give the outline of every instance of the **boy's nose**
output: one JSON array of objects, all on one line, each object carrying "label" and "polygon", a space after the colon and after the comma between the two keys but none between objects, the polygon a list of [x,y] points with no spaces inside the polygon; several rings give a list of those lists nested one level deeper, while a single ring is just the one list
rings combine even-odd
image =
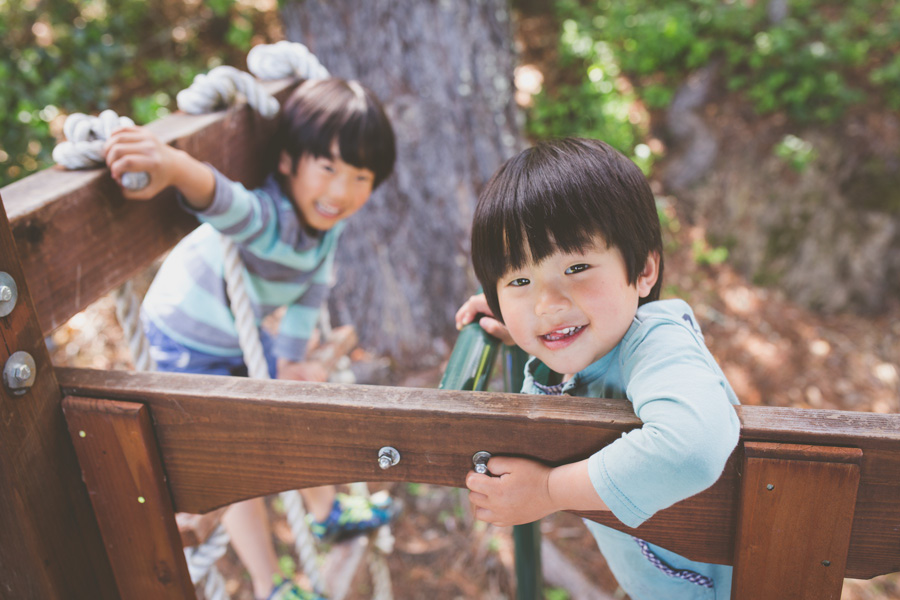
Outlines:
[{"label": "boy's nose", "polygon": [[350,189],[345,177],[339,176],[334,178],[333,178],[329,186],[329,195],[332,200],[341,201],[345,200]]},{"label": "boy's nose", "polygon": [[538,315],[548,315],[556,313],[566,309],[569,305],[568,298],[557,289],[551,286],[546,286],[539,291],[538,298],[535,307],[535,313]]}]

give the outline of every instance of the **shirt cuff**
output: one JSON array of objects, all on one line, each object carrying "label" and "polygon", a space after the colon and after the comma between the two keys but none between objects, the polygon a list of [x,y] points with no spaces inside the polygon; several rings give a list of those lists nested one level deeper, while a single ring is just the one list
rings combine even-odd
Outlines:
[{"label": "shirt cuff", "polygon": [[178,202],[182,209],[191,214],[206,217],[212,217],[224,214],[231,208],[233,201],[233,195],[231,187],[232,182],[213,166],[208,163],[204,163],[213,173],[215,185],[213,197],[212,201],[208,207],[202,210],[198,210],[189,205],[184,197],[179,191],[177,194]]},{"label": "shirt cuff", "polygon": [[628,527],[636,528],[652,516],[639,509],[616,484],[611,477],[604,460],[606,453],[602,450],[588,458],[588,469],[591,482],[595,490],[606,505],[619,520]]}]

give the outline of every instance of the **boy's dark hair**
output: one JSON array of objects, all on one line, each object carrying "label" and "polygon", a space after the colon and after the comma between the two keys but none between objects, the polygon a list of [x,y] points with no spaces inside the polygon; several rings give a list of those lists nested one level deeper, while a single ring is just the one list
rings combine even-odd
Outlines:
[{"label": "boy's dark hair", "polygon": [[529,258],[538,262],[558,251],[575,252],[588,248],[599,233],[610,247],[618,247],[624,258],[628,282],[635,285],[651,252],[659,253],[659,276],[649,295],[640,299],[640,304],[659,299],[663,270],[662,243],[659,219],[653,194],[644,175],[634,163],[602,141],[576,137],[542,142],[510,159],[497,171],[480,194],[474,216],[472,235],[472,252],[474,267],[492,312],[502,320],[496,285],[504,274],[525,264]]},{"label": "boy's dark hair", "polygon": [[280,147],[293,158],[293,169],[295,173],[300,159],[305,153],[316,157],[339,158],[332,155],[332,144],[337,141],[341,159],[354,167],[369,169],[375,174],[373,189],[388,177],[392,171],[396,156],[394,131],[382,105],[372,91],[357,82],[334,78],[318,80],[307,80],[297,87],[286,102],[281,115]]}]

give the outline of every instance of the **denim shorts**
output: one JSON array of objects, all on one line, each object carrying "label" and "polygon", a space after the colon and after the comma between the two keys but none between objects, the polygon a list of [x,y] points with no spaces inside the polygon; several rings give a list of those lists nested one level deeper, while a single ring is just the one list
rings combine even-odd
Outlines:
[{"label": "denim shorts", "polygon": [[[144,318],[143,324],[146,337],[150,346],[150,352],[158,371],[165,372],[235,376],[248,376],[248,370],[242,356],[219,356],[192,349],[174,340],[161,330],[149,319]],[[265,331],[259,330],[260,336],[269,370],[270,378],[276,378],[276,358],[272,352],[273,340]]]}]

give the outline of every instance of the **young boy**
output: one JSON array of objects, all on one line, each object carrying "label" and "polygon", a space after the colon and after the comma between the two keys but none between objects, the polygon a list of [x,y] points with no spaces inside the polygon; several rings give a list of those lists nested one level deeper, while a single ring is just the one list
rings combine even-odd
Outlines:
[{"label": "young boy", "polygon": [[[717,480],[738,440],[737,398],[706,347],[691,308],[681,300],[658,300],[663,268],[661,232],[653,195],[643,174],[632,162],[602,142],[581,138],[542,143],[509,160],[494,176],[480,196],[474,216],[472,246],[474,267],[485,293],[467,300],[456,316],[460,327],[483,312],[482,327],[529,352],[523,393],[628,399],[643,424],[585,460],[553,468],[521,458],[495,457],[487,463],[491,475],[469,472],[466,482],[477,518],[502,526],[532,522],[558,510],[609,510],[628,527],[638,527],[656,512],[707,488]],[[586,522],[614,574],[632,600],[727,599],[730,595],[732,567],[699,563],[594,522]]]},{"label": "young boy", "polygon": [[[325,381],[328,375],[320,364],[305,360],[307,345],[329,290],[336,245],[346,219],[363,207],[373,190],[391,173],[396,156],[393,128],[376,96],[354,80],[310,80],[297,87],[281,113],[277,169],[260,188],[250,191],[180,150],[164,144],[142,127],[124,128],[111,135],[106,147],[106,161],[117,182],[127,172],[143,171],[150,175],[150,185],[136,193],[122,188],[127,199],[150,199],[169,185],[178,188],[184,207],[204,223],[171,250],[141,305],[146,332],[158,370],[227,375],[247,375],[224,282],[222,233],[236,242],[243,264],[247,290],[257,321],[281,306],[287,307],[275,342],[260,330],[271,374],[281,379]],[[223,519],[236,550],[250,574],[256,597],[317,597],[283,585],[273,593],[273,580],[279,572],[262,498],[233,505]],[[341,537],[378,527],[394,516],[391,507],[341,495],[329,486],[304,490],[304,498],[315,520],[311,530],[320,538]]]}]

